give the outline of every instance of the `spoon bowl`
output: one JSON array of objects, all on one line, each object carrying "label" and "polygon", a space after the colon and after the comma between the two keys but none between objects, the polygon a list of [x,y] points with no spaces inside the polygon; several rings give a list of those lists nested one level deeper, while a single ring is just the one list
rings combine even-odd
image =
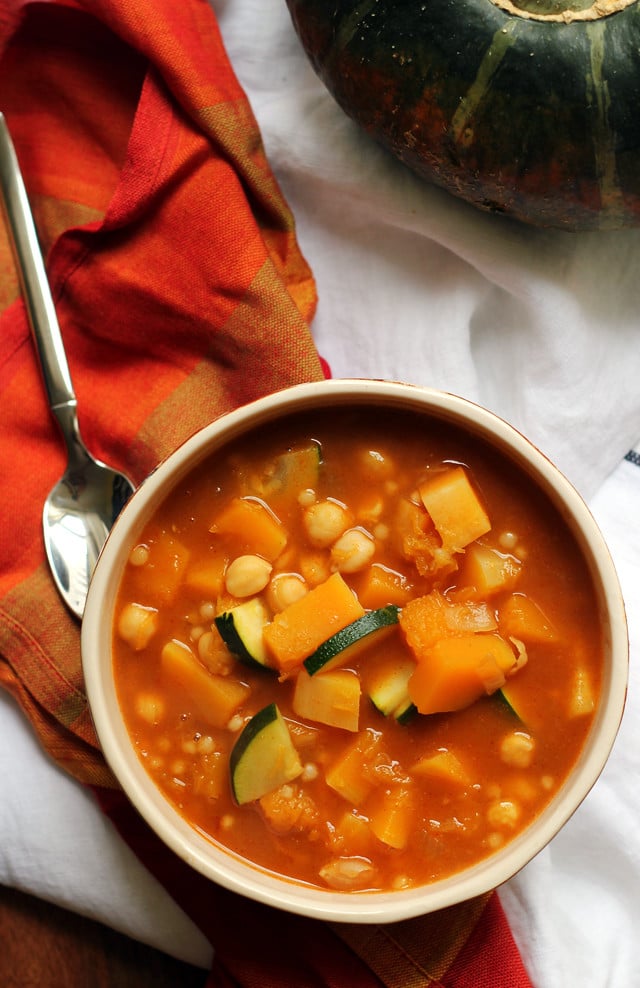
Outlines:
[{"label": "spoon bowl", "polygon": [[[61,595],[73,613],[82,617],[91,575],[108,534],[117,516],[132,492],[133,486],[125,476],[92,457],[76,435],[64,475],[46,498],[43,511],[43,528],[45,548],[54,581]],[[69,431],[73,435],[74,423],[70,422]]]},{"label": "spoon bowl", "polygon": [[15,255],[26,310],[41,365],[50,408],[59,425],[67,450],[68,461],[65,473],[46,499],[43,512],[43,530],[45,550],[55,584],[67,606],[78,618],[82,618],[89,584],[97,559],[112,525],[135,486],[126,476],[94,458],[85,446],[80,433],[77,416],[77,405],[56,313],[18,160],[4,116],[0,112],[0,182],[3,202]]}]

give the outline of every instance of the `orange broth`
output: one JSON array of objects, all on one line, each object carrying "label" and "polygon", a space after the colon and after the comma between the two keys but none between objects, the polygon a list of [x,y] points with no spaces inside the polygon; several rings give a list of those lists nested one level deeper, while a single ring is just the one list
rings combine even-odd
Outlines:
[{"label": "orange broth", "polygon": [[[369,409],[339,408],[297,415],[254,432],[215,453],[174,490],[140,534],[119,586],[113,647],[114,674],[123,716],[140,758],[150,776],[183,817],[203,834],[264,868],[308,884],[346,890],[384,890],[428,883],[475,864],[521,832],[544,808],[570,772],[589,731],[600,690],[602,636],[594,590],[583,557],[561,517],[518,468],[476,438],[452,426],[391,411],[375,415]],[[301,717],[292,704],[302,663],[273,670],[234,657],[221,638],[214,619],[254,596],[266,605],[270,624],[280,606],[271,580],[281,573],[297,575],[299,594],[312,591],[336,572],[335,537],[329,545],[310,544],[307,508],[328,499],[344,508],[347,527],[368,539],[363,565],[340,573],[365,613],[393,604],[400,621],[370,641],[342,667],[362,683],[355,730]],[[435,654],[431,645],[418,657],[407,642],[424,631],[420,609],[409,622],[410,600],[426,597],[448,613],[446,654],[474,635],[505,641],[513,658],[502,685],[496,668],[479,697],[457,709],[396,717],[378,710],[367,693],[372,670],[408,660],[428,670]],[[297,774],[261,797],[238,805],[230,782],[229,753],[252,716],[275,701],[285,720],[301,767]],[[253,529],[234,535],[215,527],[234,498],[269,507],[287,538],[283,550],[269,548],[270,577],[263,589],[243,597],[229,592],[226,582],[232,560],[252,552]],[[491,527],[460,549],[454,536],[437,529],[419,494],[425,483],[449,475],[459,466]],[[478,545],[493,550],[492,560],[506,564],[489,590],[469,582],[468,562]],[[233,705],[221,713],[203,701],[202,676],[243,684]],[[329,786],[349,749],[367,785],[352,794],[348,785]],[[193,680],[162,659],[169,642],[199,673]],[[478,627],[457,626],[457,603],[478,618]],[[285,453],[312,447],[318,459],[287,460]],[[371,582],[371,566],[383,581]]]}]

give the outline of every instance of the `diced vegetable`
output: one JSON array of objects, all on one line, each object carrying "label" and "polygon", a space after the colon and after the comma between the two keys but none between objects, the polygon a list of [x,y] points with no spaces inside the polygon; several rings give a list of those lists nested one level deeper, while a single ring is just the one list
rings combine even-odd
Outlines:
[{"label": "diced vegetable", "polygon": [[364,667],[362,674],[364,689],[374,705],[384,716],[393,717],[400,723],[408,722],[416,710],[409,694],[409,681],[416,667],[415,661],[403,651],[391,649],[389,653],[376,658],[373,663]]},{"label": "diced vegetable", "polygon": [[414,591],[412,586],[407,577],[381,564],[373,563],[366,571],[358,585],[358,597],[364,608],[373,610],[392,604],[401,607],[410,600]]},{"label": "diced vegetable", "polygon": [[481,544],[474,544],[468,548],[465,556],[460,579],[465,586],[472,587],[478,597],[484,598],[509,588],[516,582],[522,567],[522,562],[512,555]]},{"label": "diced vegetable", "polygon": [[452,601],[435,589],[429,594],[414,599],[403,608],[399,617],[400,626],[413,653],[418,657],[424,654],[438,641],[444,638],[478,632],[489,632],[497,630],[497,622],[494,614],[484,602],[468,601]]},{"label": "diced vegetable", "polygon": [[376,837],[385,844],[397,850],[401,850],[406,847],[412,831],[414,820],[414,805],[412,797],[412,791],[409,785],[395,785],[389,788],[382,788],[374,793],[366,808],[372,830]]},{"label": "diced vegetable", "polygon": [[260,598],[253,598],[217,616],[214,620],[216,628],[230,651],[244,661],[264,667],[268,667],[270,662],[264,641],[264,630],[270,619],[269,611]]},{"label": "diced vegetable", "polygon": [[184,576],[184,585],[195,592],[206,598],[215,600],[222,588],[225,568],[227,564],[226,556],[219,554],[205,556],[199,560],[190,560]]},{"label": "diced vegetable", "polygon": [[210,532],[217,535],[233,538],[237,554],[248,553],[256,554],[271,562],[275,561],[287,544],[287,535],[285,529],[273,512],[257,499],[245,497],[236,497],[219,513],[210,528]]},{"label": "diced vegetable", "polygon": [[276,703],[271,703],[254,715],[244,728],[231,751],[229,763],[232,790],[236,802],[241,805],[259,799],[300,775],[303,767],[293,743],[286,723]]},{"label": "diced vegetable", "polygon": [[226,727],[230,719],[239,709],[248,697],[249,686],[233,678],[210,673],[199,661],[187,645],[177,640],[171,640],[164,645],[161,654],[161,665],[164,673],[183,689],[188,695],[195,708],[213,727]]},{"label": "diced vegetable", "polygon": [[293,711],[297,716],[353,732],[358,731],[361,689],[359,677],[350,670],[337,669],[327,672],[323,672],[313,677],[308,674],[305,669],[301,669],[297,677],[292,703]]},{"label": "diced vegetable", "polygon": [[333,845],[338,849],[342,846],[348,847],[352,854],[359,854],[364,855],[368,854],[373,840],[373,834],[367,817],[352,810],[345,810],[336,825],[331,838]]},{"label": "diced vegetable", "polygon": [[213,751],[199,757],[198,768],[194,774],[193,785],[193,792],[203,796],[208,800],[221,798],[228,787],[228,754],[221,751]]},{"label": "diced vegetable", "polygon": [[267,648],[281,671],[286,674],[294,669],[333,634],[365,614],[364,610],[355,595],[340,575],[336,573],[276,615],[265,629],[264,635]]},{"label": "diced vegetable", "polygon": [[433,783],[437,781],[458,788],[467,786],[472,782],[469,773],[460,760],[454,753],[447,749],[441,749],[434,754],[422,757],[411,767],[412,776],[428,777]]},{"label": "diced vegetable", "polygon": [[443,639],[435,643],[424,656],[420,656],[416,669],[409,682],[410,695],[420,713],[427,714],[459,710],[468,706],[484,694],[490,694],[504,685],[507,673],[513,668],[517,660],[512,647],[497,634],[475,634]]},{"label": "diced vegetable", "polygon": [[303,663],[309,675],[313,675],[321,671],[325,672],[353,661],[365,650],[375,644],[379,644],[382,639],[390,634],[398,623],[398,608],[394,606],[386,606],[361,616],[323,642]]},{"label": "diced vegetable", "polygon": [[583,666],[579,666],[576,670],[573,680],[568,712],[570,717],[578,717],[593,713],[596,705],[595,694],[591,678],[588,672]]},{"label": "diced vegetable", "polygon": [[513,691],[509,689],[509,684],[507,683],[495,693],[496,696],[513,717],[523,724],[527,722],[522,710],[517,696],[514,695]]},{"label": "diced vegetable", "polygon": [[535,601],[521,593],[515,593],[510,595],[504,603],[499,608],[498,617],[501,633],[507,637],[518,637],[530,642],[556,642],[558,637],[556,629]]},{"label": "diced vegetable", "polygon": [[376,760],[382,750],[382,734],[371,730],[366,730],[359,733],[330,766],[326,772],[325,779],[326,783],[354,807],[360,806],[381,780],[375,773]]},{"label": "diced vegetable", "polygon": [[316,442],[311,442],[302,446],[290,449],[278,456],[267,468],[259,486],[261,495],[275,502],[281,497],[299,493],[304,490],[317,488],[319,471],[322,458],[321,445]]},{"label": "diced vegetable", "polygon": [[444,547],[458,553],[472,542],[490,531],[491,523],[487,513],[465,470],[461,465],[444,470],[437,471],[419,486],[419,495],[442,541]]},{"label": "diced vegetable", "polygon": [[417,573],[422,577],[442,576],[457,569],[457,563],[450,548],[444,547],[430,517],[422,505],[404,497],[398,504],[392,526],[394,538],[403,557],[415,566]]},{"label": "diced vegetable", "polygon": [[190,550],[171,533],[164,531],[148,540],[148,559],[144,565],[133,567],[136,585],[144,590],[144,601],[166,605],[173,601],[182,583],[189,564],[191,555]]},{"label": "diced vegetable", "polygon": [[315,829],[319,822],[319,813],[313,798],[297,783],[292,780],[283,784],[259,798],[259,806],[272,831],[280,835],[291,833],[303,834]]},{"label": "diced vegetable", "polygon": [[521,675],[519,674],[509,676],[504,684],[495,696],[512,717],[527,728],[537,730],[539,726],[549,715],[549,697],[546,702],[541,699],[539,691],[532,686],[531,681],[525,674]]}]

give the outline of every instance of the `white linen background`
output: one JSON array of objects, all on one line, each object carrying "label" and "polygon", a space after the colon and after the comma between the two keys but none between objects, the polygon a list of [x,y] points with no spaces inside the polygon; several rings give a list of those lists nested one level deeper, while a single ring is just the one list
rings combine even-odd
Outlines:
[{"label": "white linen background", "polygon": [[[640,438],[640,276],[640,230],[579,234],[538,230],[482,213],[419,180],[368,140],[340,110],[311,70],[294,32],[284,0],[211,0],[233,65],[257,115],[271,164],[296,217],[300,244],[316,276],[320,301],[313,329],[319,351],[329,362],[334,376],[382,377],[442,388],[476,400],[505,417],[550,456],[587,499],[608,540],[621,580],[630,622],[632,671],[627,709],[615,750],[600,780],[561,834],[499,893],[533,982],[538,988],[623,988],[640,983],[640,962],[634,941],[640,922],[640,740],[637,660],[640,653],[640,467],[622,459]],[[0,808],[0,881],[97,918],[141,940],[206,967],[211,954],[207,943],[120,841],[85,791],[48,762],[12,700],[0,693],[0,775],[4,792]]]}]

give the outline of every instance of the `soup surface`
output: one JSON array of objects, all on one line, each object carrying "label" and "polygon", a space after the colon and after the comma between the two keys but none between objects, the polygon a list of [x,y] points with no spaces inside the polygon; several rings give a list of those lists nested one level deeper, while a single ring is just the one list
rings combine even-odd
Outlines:
[{"label": "soup surface", "polygon": [[339,408],[294,416],[226,446],[197,468],[162,504],[132,547],[119,590],[112,647],[116,685],[124,719],[145,769],[181,814],[200,832],[267,869],[315,886],[344,890],[384,890],[428,883],[478,862],[523,830],[545,806],[567,777],[589,730],[600,691],[602,637],[594,591],[581,554],[559,514],[528,483],[524,474],[477,439],[451,426],[392,410],[376,416],[365,408]]}]

